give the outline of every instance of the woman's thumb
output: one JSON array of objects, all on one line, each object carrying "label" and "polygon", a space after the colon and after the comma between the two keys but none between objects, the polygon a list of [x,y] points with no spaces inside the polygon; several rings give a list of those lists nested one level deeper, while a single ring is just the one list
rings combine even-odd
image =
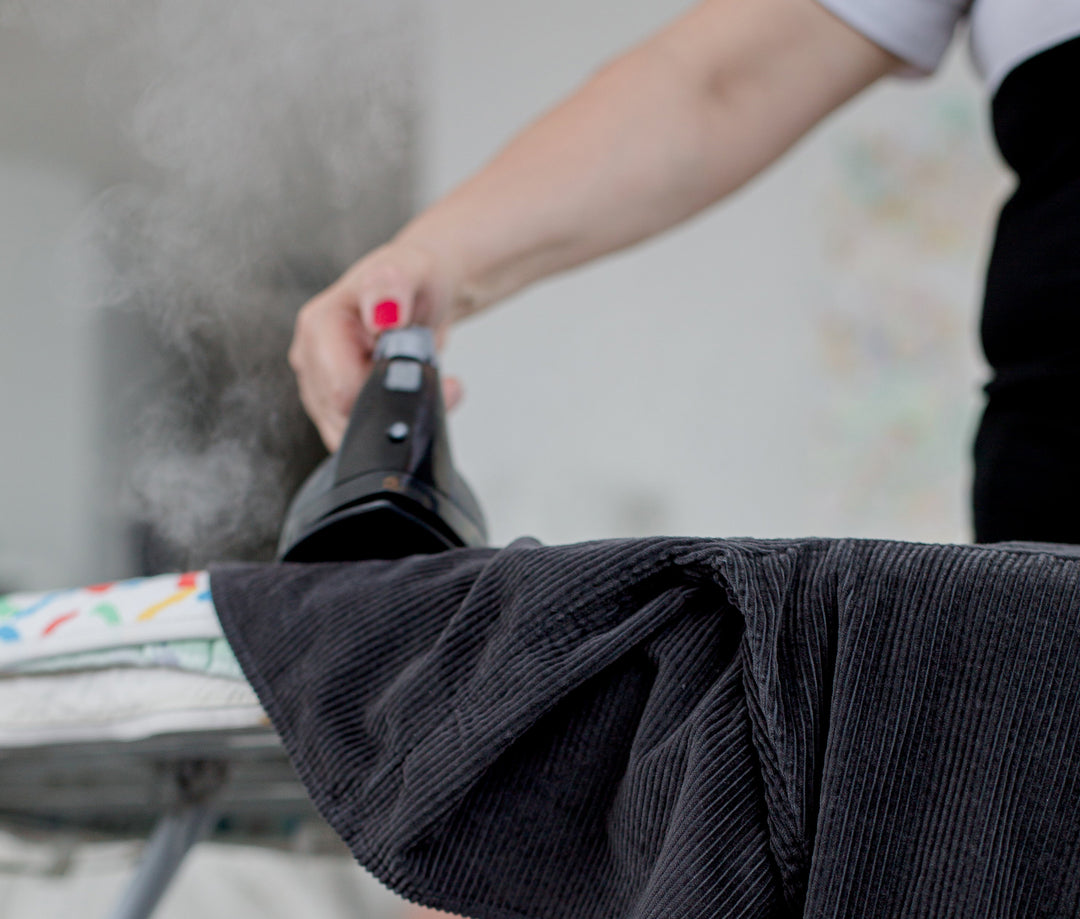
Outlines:
[{"label": "woman's thumb", "polygon": [[408,325],[408,319],[403,315],[405,311],[400,298],[379,299],[372,303],[369,310],[365,310],[366,323],[372,331],[379,332],[401,326]]},{"label": "woman's thumb", "polygon": [[381,283],[366,285],[360,296],[360,308],[363,321],[367,329],[375,335],[389,329],[408,326],[413,320],[413,308],[415,297],[415,289],[402,277],[397,284],[389,279],[383,279]]}]

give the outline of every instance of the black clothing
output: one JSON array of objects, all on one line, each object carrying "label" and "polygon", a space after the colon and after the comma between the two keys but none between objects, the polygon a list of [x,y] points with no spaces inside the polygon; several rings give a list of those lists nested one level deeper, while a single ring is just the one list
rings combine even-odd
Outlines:
[{"label": "black clothing", "polygon": [[362,863],[397,891],[433,906],[484,919],[723,919],[741,917],[1030,919],[1080,916],[1080,560],[998,547],[914,545],[872,541],[651,539],[546,548],[522,541],[504,550],[463,550],[393,562],[220,568],[212,573],[212,595],[227,636],[317,806]]},{"label": "black clothing", "polygon": [[976,540],[983,542],[1020,538],[1080,544],[1080,114],[1080,41],[1078,37],[1020,64],[1004,81],[993,99],[994,130],[1002,153],[1019,178],[1017,188],[1001,214],[988,274],[982,326],[983,346],[995,374],[987,387],[988,401],[975,447],[976,472],[974,494]]}]

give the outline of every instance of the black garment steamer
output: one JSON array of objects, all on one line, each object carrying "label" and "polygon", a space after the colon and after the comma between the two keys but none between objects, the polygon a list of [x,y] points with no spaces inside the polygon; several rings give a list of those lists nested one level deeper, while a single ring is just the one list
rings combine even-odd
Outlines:
[{"label": "black garment steamer", "polygon": [[373,371],[355,403],[341,447],[313,472],[298,491],[288,511],[278,549],[278,560],[302,562],[389,559],[486,544],[486,526],[477,499],[452,464],[433,334],[429,328],[413,327],[385,332],[377,342]]}]

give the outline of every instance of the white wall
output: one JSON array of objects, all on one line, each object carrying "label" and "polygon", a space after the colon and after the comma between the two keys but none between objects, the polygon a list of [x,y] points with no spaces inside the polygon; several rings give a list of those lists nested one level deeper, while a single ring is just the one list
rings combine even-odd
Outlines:
[{"label": "white wall", "polygon": [[81,268],[66,257],[64,243],[88,201],[99,188],[130,173],[132,164],[107,128],[94,120],[80,92],[81,81],[72,63],[13,30],[0,30],[0,425],[4,447],[0,460],[0,586],[6,581],[47,586],[62,578],[74,582],[97,579],[104,564],[114,560],[96,514],[94,487],[102,458],[100,395],[95,386],[97,366],[96,317],[78,303]]},{"label": "white wall", "polygon": [[[866,535],[931,540],[967,540],[968,452],[983,371],[975,350],[976,307],[993,206],[1004,190],[1004,178],[989,148],[980,94],[962,53],[940,79],[915,83],[897,80],[874,90],[801,145],[793,155],[722,207],[659,240],[538,287],[461,327],[448,352],[448,367],[463,377],[469,396],[453,422],[457,458],[481,495],[498,543],[528,532],[550,542],[653,533],[720,535]],[[498,4],[483,0],[432,3],[431,111],[427,160],[429,198],[450,187],[483,162],[510,134],[588,75],[598,64],[688,6],[681,0],[552,0],[544,4]]]},{"label": "white wall", "polygon": [[[0,459],[0,585],[47,588],[141,573],[147,543],[154,549],[146,564],[176,567],[271,549],[287,494],[302,471],[305,425],[285,357],[295,308],[356,254],[394,232],[412,207],[414,179],[416,6],[409,0],[370,0],[360,5],[328,0],[239,0],[224,7],[211,0],[48,0],[42,3],[0,0],[0,426],[6,449]],[[138,547],[131,520],[153,524],[155,539]]]}]

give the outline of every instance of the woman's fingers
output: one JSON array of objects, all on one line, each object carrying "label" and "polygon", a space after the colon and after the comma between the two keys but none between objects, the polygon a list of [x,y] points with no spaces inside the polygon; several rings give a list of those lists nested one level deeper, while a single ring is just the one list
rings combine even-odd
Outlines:
[{"label": "woman's fingers", "polygon": [[340,443],[354,402],[370,370],[374,337],[364,326],[354,297],[348,290],[335,286],[312,300],[299,313],[289,359],[297,377],[302,402],[328,449],[334,451]]}]

